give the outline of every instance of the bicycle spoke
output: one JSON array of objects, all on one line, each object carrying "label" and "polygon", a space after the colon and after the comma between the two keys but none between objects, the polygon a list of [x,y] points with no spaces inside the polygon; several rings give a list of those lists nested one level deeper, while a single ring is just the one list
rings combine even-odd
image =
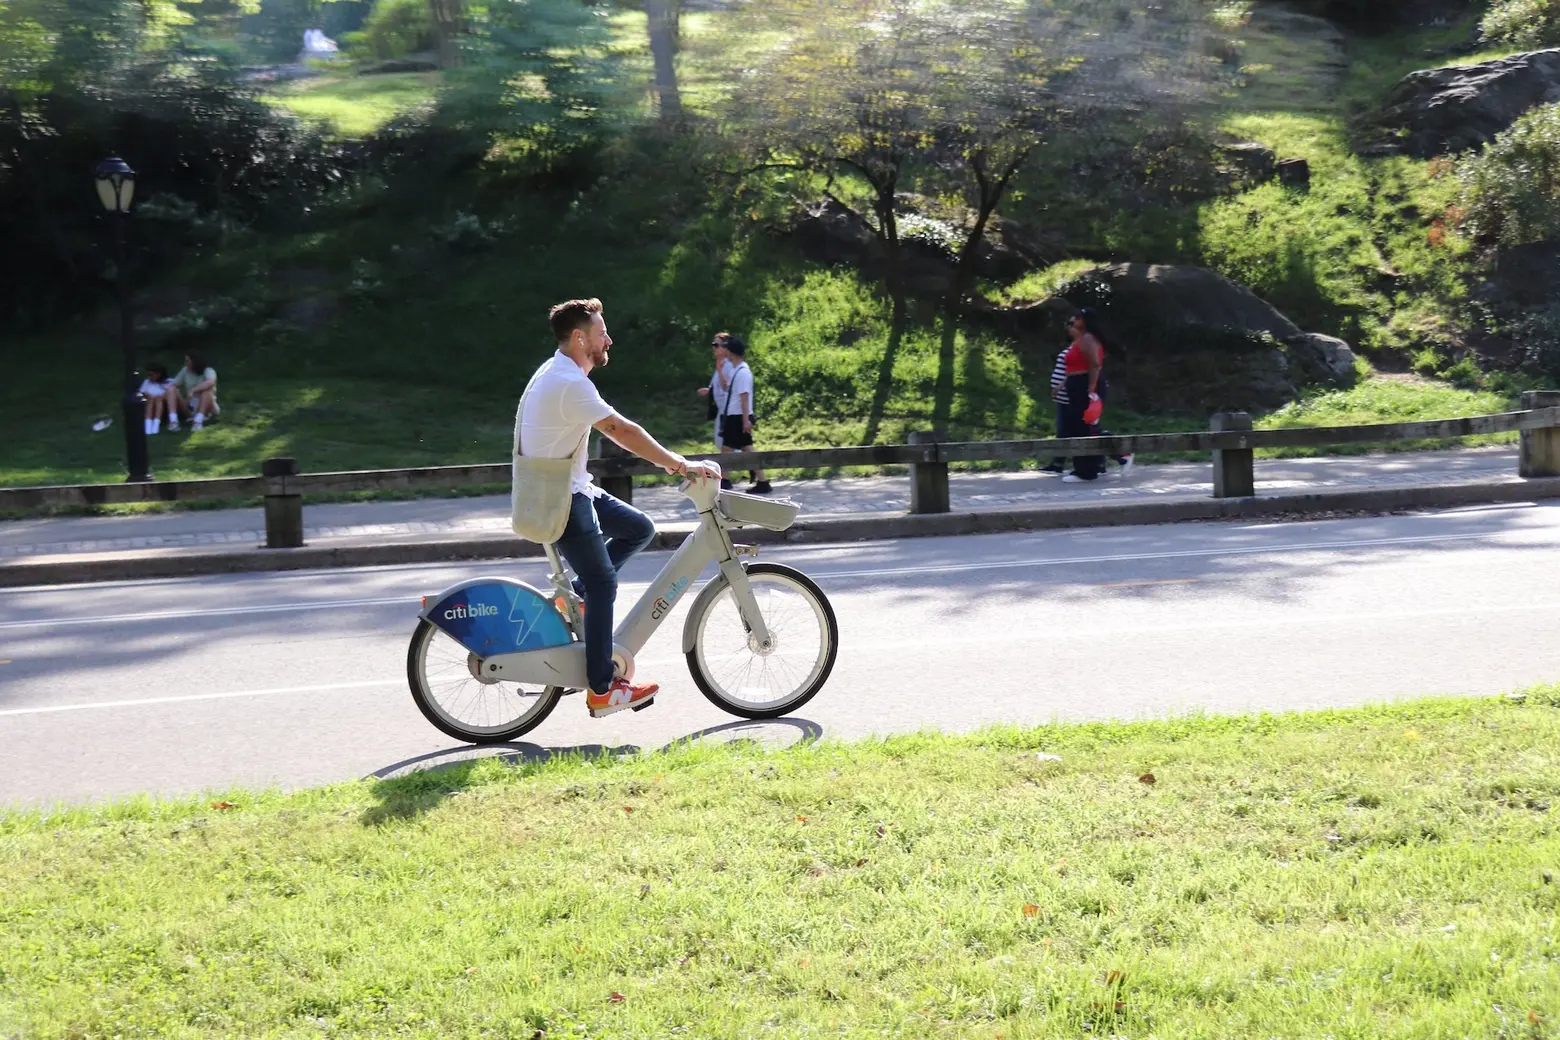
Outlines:
[{"label": "bicycle spoke", "polygon": [[476,734],[491,734],[513,729],[547,702],[546,691],[541,689],[529,690],[510,682],[485,683],[476,679],[470,672],[470,654],[462,645],[441,631],[435,629],[423,643],[419,659],[424,696],[433,710],[460,730]]},{"label": "bicycle spoke", "polygon": [[828,656],[829,640],[812,597],[785,577],[765,572],[750,576],[754,598],[774,648],[766,653],[753,650],[732,590],[727,587],[710,606],[701,624],[698,647],[707,679],[730,701],[762,711],[784,703],[809,686]]}]

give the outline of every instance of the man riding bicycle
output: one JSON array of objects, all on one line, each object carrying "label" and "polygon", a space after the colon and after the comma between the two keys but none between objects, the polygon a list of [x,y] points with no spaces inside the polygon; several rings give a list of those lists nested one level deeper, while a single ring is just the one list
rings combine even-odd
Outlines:
[{"label": "man riding bicycle", "polygon": [[624,564],[653,540],[656,525],[647,515],[596,486],[586,467],[588,431],[592,427],[633,454],[687,479],[721,479],[720,467],[712,462],[692,462],[662,446],[640,426],[622,416],[604,401],[589,377],[593,369],[607,365],[613,341],[607,332],[600,299],[570,300],[550,308],[549,317],[557,344],[556,353],[537,370],[517,415],[522,455],[558,459],[573,455],[572,500],[568,521],[555,546],[576,575],[575,589],[584,599],[585,648],[588,680],[587,708],[597,718],[650,703],[659,689],[657,683],[632,684],[613,673],[614,604],[619,574]]}]

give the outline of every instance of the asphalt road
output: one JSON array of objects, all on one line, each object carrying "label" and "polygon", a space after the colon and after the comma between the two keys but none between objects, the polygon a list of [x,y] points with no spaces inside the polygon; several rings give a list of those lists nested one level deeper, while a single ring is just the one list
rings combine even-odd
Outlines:
[{"label": "asphalt road", "polygon": [[[577,746],[652,750],[684,737],[785,743],[812,736],[835,740],[926,728],[959,731],[982,725],[1344,705],[1438,693],[1489,694],[1560,678],[1560,505],[1485,507],[1424,515],[1288,524],[1197,524],[768,549],[762,556],[807,570],[829,594],[840,620],[841,651],[830,683],[795,719],[750,724],[722,714],[692,687],[678,644],[687,597],[641,655],[640,674],[664,685],[655,707],[593,721],[574,696],[509,753],[536,755]],[[89,801],[141,792],[176,794],[270,785],[288,788],[434,765],[472,753],[427,725],[406,693],[403,661],[419,595],[479,574],[509,574],[542,584],[539,564],[503,563],[252,575],[5,591],[0,597],[0,805]],[[621,601],[637,595],[665,558],[651,553],[630,565]]]}]

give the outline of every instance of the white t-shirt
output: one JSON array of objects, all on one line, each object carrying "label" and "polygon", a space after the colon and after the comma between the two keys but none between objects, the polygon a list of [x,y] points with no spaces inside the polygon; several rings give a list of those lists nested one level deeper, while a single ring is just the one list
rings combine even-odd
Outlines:
[{"label": "white t-shirt", "polygon": [[166,391],[167,383],[156,381],[149,378],[144,380],[139,392],[145,396],[150,397],[161,397],[165,395]]},{"label": "white t-shirt", "polygon": [[524,410],[516,409],[515,451],[527,457],[564,458],[574,455],[572,491],[595,497],[599,492],[587,470],[588,432],[593,425],[615,412],[603,399],[593,382],[573,360],[559,351],[538,369],[523,400]]},{"label": "white t-shirt", "polygon": [[[744,362],[734,368],[729,377],[729,398],[723,395],[721,399],[726,402],[722,414],[729,416],[738,416],[751,413],[753,400],[754,382],[752,371]],[[742,396],[745,392],[748,396],[748,406],[745,410],[742,405]]]}]

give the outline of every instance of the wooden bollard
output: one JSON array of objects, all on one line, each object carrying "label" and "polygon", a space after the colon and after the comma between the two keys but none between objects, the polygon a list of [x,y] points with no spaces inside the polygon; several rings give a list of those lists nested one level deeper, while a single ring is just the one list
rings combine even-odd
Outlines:
[{"label": "wooden bollard", "polygon": [[[629,475],[610,475],[602,477],[599,483],[602,489],[625,503],[631,503],[633,490],[633,477]],[[601,459],[630,458],[632,454],[605,436],[601,436],[597,448],[597,457]]]},{"label": "wooden bollard", "polygon": [[304,534],[301,493],[295,490],[288,479],[298,475],[298,464],[295,458],[268,458],[262,462],[262,476],[266,482],[266,492],[264,498],[264,514],[267,548],[291,548],[304,546]]},{"label": "wooden bollard", "polygon": [[[1521,430],[1519,436],[1519,476],[1527,478],[1560,476],[1560,426],[1529,430]],[[1528,391],[1521,394],[1521,407],[1525,410],[1560,407],[1560,391]]]},{"label": "wooden bollard", "polygon": [[[911,484],[910,512],[914,514],[947,513],[951,510],[948,470],[946,462],[938,461],[912,462],[910,466]],[[908,443],[913,446],[932,445],[932,459],[937,459],[936,445],[941,436],[934,431],[914,431],[908,434]]]},{"label": "wooden bollard", "polygon": [[[1231,449],[1217,449],[1213,450],[1213,498],[1237,497],[1250,497],[1255,494],[1254,455],[1250,447]],[[1244,412],[1229,413],[1218,413],[1212,416],[1210,427],[1213,432],[1252,431],[1251,415]]]}]

